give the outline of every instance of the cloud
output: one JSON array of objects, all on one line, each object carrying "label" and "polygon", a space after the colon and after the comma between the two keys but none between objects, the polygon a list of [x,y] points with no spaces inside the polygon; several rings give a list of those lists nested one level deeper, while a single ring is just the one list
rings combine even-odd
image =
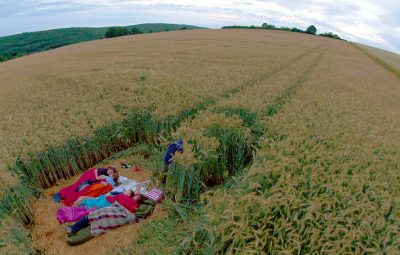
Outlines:
[{"label": "cloud", "polygon": [[365,43],[394,51],[400,52],[400,42],[399,33],[400,16],[397,12],[400,8],[400,2],[396,0],[375,1],[369,0],[355,0],[351,1],[343,0],[299,0],[295,1],[285,0],[248,0],[244,1],[232,0],[205,0],[201,1],[189,0],[61,0],[23,0],[19,1],[11,0],[0,0],[0,35],[60,27],[81,26],[96,26],[123,25],[152,22],[186,23],[214,28],[218,28],[224,25],[248,25],[252,24],[259,25],[264,22],[291,27],[295,26],[304,29],[311,24],[316,25],[320,32],[333,32],[349,40]]}]

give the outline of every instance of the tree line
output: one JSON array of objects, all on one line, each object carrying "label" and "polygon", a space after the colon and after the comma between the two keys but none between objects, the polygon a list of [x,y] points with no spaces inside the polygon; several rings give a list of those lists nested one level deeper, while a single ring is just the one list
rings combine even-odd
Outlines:
[{"label": "tree line", "polygon": [[113,37],[132,34],[148,33],[180,30],[193,29],[197,29],[201,27],[186,25],[174,24],[156,23],[150,24],[141,24],[130,26],[109,28],[111,27],[89,28],[65,28],[33,32],[29,32],[8,36],[0,37],[0,62],[6,61],[12,59],[37,52],[44,51],[80,42],[102,39],[106,37]]},{"label": "tree line", "polygon": [[[139,34],[143,34],[143,31],[136,27],[134,27],[130,30],[127,29],[129,28],[123,27],[109,27],[105,34],[105,38],[110,38],[123,36],[130,35]],[[179,30],[187,30],[188,28],[184,26],[184,27],[179,28]],[[166,31],[170,31],[169,27],[163,30]],[[149,29],[148,33],[152,33],[154,31],[150,30]]]},{"label": "tree line", "polygon": [[130,30],[129,30],[125,27],[111,27],[110,29],[109,27],[105,34],[105,38],[110,38],[122,36],[129,35],[138,34],[142,34],[143,32],[139,29],[135,27],[134,27]]},{"label": "tree line", "polygon": [[240,26],[236,25],[232,26],[223,26],[222,29],[262,29],[277,30],[293,32],[305,33],[315,35],[333,38],[333,39],[337,39],[344,40],[338,36],[338,35],[331,32],[317,34],[317,30],[316,26],[312,25],[311,25],[305,30],[300,29],[296,27],[291,28],[289,27],[283,27],[285,26],[278,27],[272,24],[264,23],[260,26],[253,26],[255,25],[247,26]]}]

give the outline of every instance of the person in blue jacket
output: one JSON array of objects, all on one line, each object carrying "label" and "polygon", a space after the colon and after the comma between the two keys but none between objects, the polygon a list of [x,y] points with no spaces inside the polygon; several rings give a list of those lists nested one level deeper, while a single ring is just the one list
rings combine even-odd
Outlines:
[{"label": "person in blue jacket", "polygon": [[178,152],[182,153],[183,152],[183,148],[184,142],[182,139],[178,139],[170,144],[164,157],[164,171],[167,172],[170,165],[171,165],[172,161],[172,159],[175,153]]}]

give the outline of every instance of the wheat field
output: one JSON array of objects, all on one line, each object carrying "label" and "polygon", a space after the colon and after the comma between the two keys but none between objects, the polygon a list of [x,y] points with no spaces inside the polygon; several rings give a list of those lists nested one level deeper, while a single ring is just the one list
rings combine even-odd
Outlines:
[{"label": "wheat field", "polygon": [[394,54],[391,52],[377,48],[368,46],[366,45],[362,45],[360,44],[359,46],[366,50],[366,51],[371,53],[371,54],[375,55],[389,64],[395,67],[400,70],[400,58],[399,54]]},{"label": "wheat field", "polygon": [[[21,180],[6,169],[18,158],[27,162],[50,146],[62,146],[68,138],[89,136],[104,126],[129,118],[131,111],[146,111],[149,124],[140,125],[133,138],[116,127],[117,141],[131,146],[138,139],[158,148],[163,148],[174,139],[183,138],[186,142],[184,153],[174,157],[175,163],[163,187],[175,205],[170,207],[170,216],[152,220],[140,227],[139,234],[117,247],[103,251],[119,254],[162,254],[168,251],[197,254],[396,254],[400,251],[399,226],[400,187],[399,126],[400,90],[398,77],[381,66],[363,52],[346,42],[296,33],[259,30],[203,30],[147,34],[78,44],[9,61],[0,64],[1,140],[4,146],[0,147],[2,190],[4,194]],[[2,220],[0,235],[0,252],[7,254],[29,253],[32,247],[49,254],[59,254],[58,244],[51,239],[61,236],[63,226],[46,227],[44,215],[49,215],[55,210],[50,201],[50,189],[41,194],[42,199],[32,203],[33,245],[28,232],[14,219],[20,212]],[[53,173],[52,181],[41,183],[43,189],[63,178],[47,167],[58,165],[54,162],[44,166],[40,176]],[[201,206],[198,212],[183,218],[172,216],[181,207]],[[86,247],[95,247],[118,234],[117,230],[99,240],[91,240]],[[161,238],[164,233],[156,230],[154,226],[176,232],[176,236]],[[163,122],[172,118],[177,120],[164,128]],[[21,237],[19,242],[12,242],[16,232]],[[83,248],[69,251],[77,254],[85,252]],[[159,169],[153,168],[152,173],[156,179]]]},{"label": "wheat field", "polygon": [[128,37],[78,44],[6,62],[0,65],[1,88],[0,96],[1,140],[3,145],[0,152],[2,159],[1,169],[5,169],[16,157],[44,149],[47,144],[57,144],[72,136],[80,136],[88,133],[110,121],[123,117],[124,113],[133,108],[153,108],[154,114],[162,116],[173,114],[206,98],[213,97],[228,89],[238,86],[263,74],[308,47],[308,43],[299,41],[295,46],[287,39],[293,35],[280,34],[270,37],[267,33],[254,35],[249,31],[244,31],[238,34],[227,31],[203,31],[199,33],[189,31],[185,33],[179,32],[150,34],[134,37]]}]

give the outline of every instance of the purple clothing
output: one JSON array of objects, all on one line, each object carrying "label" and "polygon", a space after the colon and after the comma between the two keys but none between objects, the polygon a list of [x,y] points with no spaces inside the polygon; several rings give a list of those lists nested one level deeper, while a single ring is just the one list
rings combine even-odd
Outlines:
[{"label": "purple clothing", "polygon": [[95,210],[94,208],[88,209],[87,209],[83,207],[63,207],[59,209],[57,215],[57,220],[58,220],[60,224],[62,224],[66,222],[73,222],[77,220],[78,220],[84,216],[88,215],[89,213],[90,212]]},{"label": "purple clothing", "polygon": [[107,174],[107,170],[109,169],[106,168],[98,168],[97,171],[97,175],[99,176],[104,175],[105,176],[109,176]]}]

